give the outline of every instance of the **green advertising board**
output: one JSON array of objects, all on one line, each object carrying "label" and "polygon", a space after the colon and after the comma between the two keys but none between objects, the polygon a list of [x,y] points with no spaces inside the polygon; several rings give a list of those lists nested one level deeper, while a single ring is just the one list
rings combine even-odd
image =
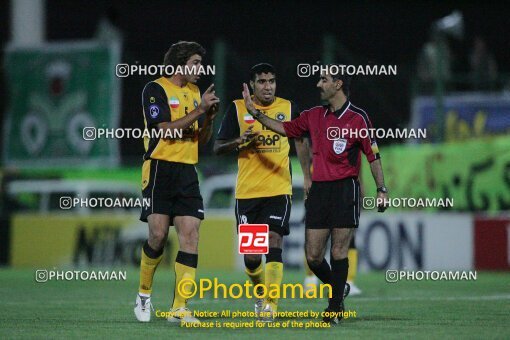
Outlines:
[{"label": "green advertising board", "polygon": [[[382,162],[387,186],[391,197],[400,198],[433,198],[440,199],[453,198],[453,207],[448,211],[470,211],[499,212],[510,211],[510,136],[475,139],[463,142],[450,143],[431,145],[403,145],[384,147],[380,148]],[[362,180],[366,196],[374,196],[376,191],[375,186],[368,163],[363,161]],[[439,208],[426,208],[433,211]]]},{"label": "green advertising board", "polygon": [[108,44],[91,41],[92,42],[49,43],[37,47],[21,48],[11,46],[7,48],[5,56],[5,68],[7,77],[8,97],[4,135],[3,165],[24,168],[67,167],[113,167],[119,164],[118,142],[114,139],[84,140],[82,130],[86,127],[103,127],[114,128],[119,126],[119,111],[120,89],[118,79],[115,75],[115,66],[120,60],[120,46],[114,43]]}]

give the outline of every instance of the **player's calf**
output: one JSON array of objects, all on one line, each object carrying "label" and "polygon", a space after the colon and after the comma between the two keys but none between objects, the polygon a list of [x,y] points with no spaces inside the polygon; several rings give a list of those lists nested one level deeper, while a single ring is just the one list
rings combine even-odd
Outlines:
[{"label": "player's calf", "polygon": [[138,321],[143,322],[150,322],[151,312],[153,310],[150,298],[152,291],[153,277],[157,267],[162,260],[163,248],[157,251],[152,248],[147,241],[146,241],[142,248],[141,254],[140,271],[139,293],[136,298],[134,312]]},{"label": "player's calf", "polygon": [[[254,285],[254,286],[261,285],[265,285],[265,275],[264,266],[262,262],[262,256],[257,254],[244,254],[245,271],[246,273]],[[262,312],[264,305],[263,289],[259,286],[257,289],[257,296],[255,302],[255,314],[258,316],[260,312]]]},{"label": "player's calf", "polygon": [[[265,283],[268,291],[273,287],[282,285],[281,284],[283,276],[282,248],[274,248],[270,247],[269,252],[266,256],[265,277]],[[277,311],[278,303],[278,298],[272,298],[268,296],[266,299],[266,308],[268,304],[274,314]]]}]

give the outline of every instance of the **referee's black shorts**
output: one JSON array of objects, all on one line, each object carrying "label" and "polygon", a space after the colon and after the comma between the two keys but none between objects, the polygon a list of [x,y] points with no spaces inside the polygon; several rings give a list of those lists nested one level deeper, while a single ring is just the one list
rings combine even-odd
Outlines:
[{"label": "referee's black shorts", "polygon": [[170,224],[173,225],[173,220],[175,216],[192,216],[204,220],[204,211],[203,200],[199,188],[198,176],[194,165],[152,159],[144,162],[142,174],[142,190],[143,198],[150,198],[150,206],[142,208],[140,220],[146,222],[148,216],[154,213],[168,215],[170,218]]},{"label": "referee's black shorts", "polygon": [[291,209],[291,195],[279,195],[277,196],[247,199],[236,199],[236,217],[237,225],[242,224],[269,224],[269,230],[277,233],[282,236],[289,235],[289,221]]},{"label": "referee's black shorts", "polygon": [[359,223],[360,207],[360,185],[357,178],[350,177],[341,180],[324,182],[313,182],[307,198],[305,202],[306,213],[305,220],[305,227],[311,229],[350,228],[357,228]]}]

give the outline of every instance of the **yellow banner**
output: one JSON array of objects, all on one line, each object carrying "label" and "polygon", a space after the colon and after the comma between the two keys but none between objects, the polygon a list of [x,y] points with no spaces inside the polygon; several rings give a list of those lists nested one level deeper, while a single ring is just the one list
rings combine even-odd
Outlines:
[{"label": "yellow banner", "polygon": [[[141,247],[148,234],[148,224],[138,221],[138,214],[96,214],[83,216],[60,214],[24,214],[14,214],[11,225],[10,265],[15,266],[43,267],[84,266],[139,265]],[[212,217],[203,221],[200,228],[199,259],[199,267],[217,269],[233,269],[235,262],[235,249],[237,242],[234,218]],[[163,265],[172,265],[179,247],[176,233],[171,226],[168,243],[165,249]]]}]

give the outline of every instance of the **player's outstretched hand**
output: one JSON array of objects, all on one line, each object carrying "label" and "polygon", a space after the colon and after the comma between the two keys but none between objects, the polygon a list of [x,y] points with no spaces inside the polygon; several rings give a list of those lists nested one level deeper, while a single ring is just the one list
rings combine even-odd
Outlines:
[{"label": "player's outstretched hand", "polygon": [[247,84],[245,83],[243,83],[243,92],[242,92],[245,105],[249,113],[250,112],[251,113],[256,111],[255,107],[251,98],[250,92]]},{"label": "player's outstretched hand", "polygon": [[248,142],[251,143],[255,138],[258,134],[258,132],[253,132],[253,125],[251,126],[249,126],[247,130],[236,140],[239,145],[244,144]]},{"label": "player's outstretched hand", "polygon": [[208,119],[213,120],[217,113],[218,113],[219,105],[220,104],[216,103],[211,106],[207,112],[207,118],[210,118]]},{"label": "player's outstretched hand", "polygon": [[201,99],[200,108],[201,108],[203,112],[208,112],[211,107],[212,106],[220,102],[219,98],[215,96],[214,84],[211,84],[208,89],[204,92]]}]

